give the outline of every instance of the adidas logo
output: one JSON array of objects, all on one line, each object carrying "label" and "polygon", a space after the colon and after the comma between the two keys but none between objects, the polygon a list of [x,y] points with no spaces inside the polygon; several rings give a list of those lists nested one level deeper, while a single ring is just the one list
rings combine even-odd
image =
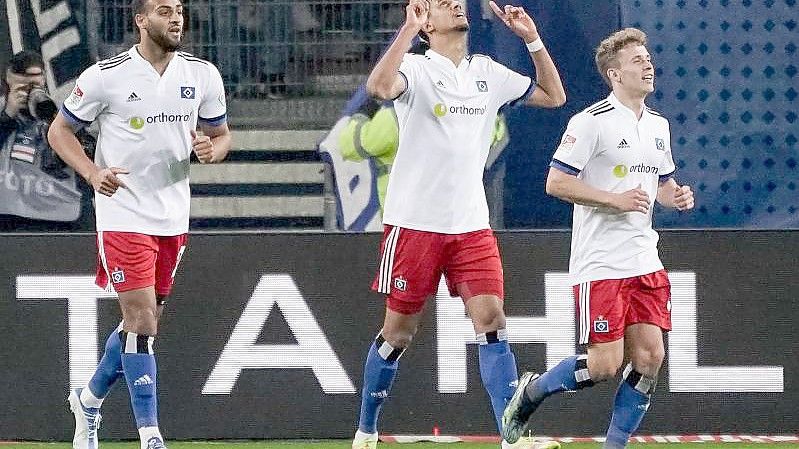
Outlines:
[{"label": "adidas logo", "polygon": [[443,88],[445,88],[445,87],[444,83],[440,80],[438,80],[436,84],[436,86]]},{"label": "adidas logo", "polygon": [[623,138],[619,144],[617,146],[618,149],[623,149],[630,148],[630,146],[626,140],[626,139]]},{"label": "adidas logo", "polygon": [[128,102],[140,101],[141,100],[140,96],[139,98],[135,92],[132,92],[128,98],[127,101]]},{"label": "adidas logo", "polygon": [[154,383],[150,376],[148,374],[144,374],[144,375],[140,377],[134,381],[134,386],[152,385]]},{"label": "adidas logo", "polygon": [[374,392],[370,392],[370,396],[374,398],[383,399],[387,398],[388,396],[388,391],[386,390],[380,390],[382,391]]}]

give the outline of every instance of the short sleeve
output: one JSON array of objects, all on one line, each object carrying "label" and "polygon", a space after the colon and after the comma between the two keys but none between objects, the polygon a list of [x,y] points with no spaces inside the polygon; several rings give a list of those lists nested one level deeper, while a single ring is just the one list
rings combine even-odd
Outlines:
[{"label": "short sleeve", "polygon": [[207,85],[207,89],[203,96],[200,104],[198,114],[199,122],[206,125],[215,126],[219,126],[226,122],[226,101],[224,87],[222,78],[217,68],[209,63],[209,80]]},{"label": "short sleeve", "polygon": [[102,80],[101,73],[99,66],[96,63],[84,71],[79,77],[72,91],[63,104],[61,110],[65,118],[74,125],[79,126],[83,126],[91,124],[97,117],[108,105]]},{"label": "short sleeve", "polygon": [[490,59],[491,69],[492,76],[494,79],[492,84],[498,89],[499,104],[502,105],[509,103],[513,105],[524,102],[532,93],[536,86],[530,77],[526,76],[514,71],[499,63]]},{"label": "short sleeve", "polygon": [[396,98],[393,100],[402,101],[407,101],[408,97],[413,93],[418,81],[420,73],[421,73],[420,60],[423,56],[408,53],[403,56],[403,60],[400,66],[398,73],[405,79],[406,87],[404,91]]},{"label": "short sleeve", "polygon": [[657,149],[665,152],[662,164],[659,168],[659,181],[664,182],[673,177],[676,170],[676,166],[674,162],[670,142],[670,131],[667,126],[667,132],[665,138],[663,139],[656,138],[656,145]]},{"label": "short sleeve", "polygon": [[574,116],[570,121],[550,164],[550,167],[556,168],[566,173],[576,176],[581,172],[595,152],[599,137],[599,129],[593,121],[593,117],[588,114],[581,113]]}]

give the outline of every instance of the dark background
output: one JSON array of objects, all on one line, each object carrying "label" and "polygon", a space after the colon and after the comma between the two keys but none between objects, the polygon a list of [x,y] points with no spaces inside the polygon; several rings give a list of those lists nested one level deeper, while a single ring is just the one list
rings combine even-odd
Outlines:
[{"label": "dark background", "polygon": [[[159,365],[160,418],[164,434],[173,439],[216,438],[350,438],[357,423],[358,394],[324,395],[310,369],[244,370],[230,396],[202,396],[201,390],[260,278],[267,273],[287,273],[293,279],[355,387],[360,391],[363,358],[382,321],[383,300],[368,289],[377,265],[378,234],[209,234],[192,236],[156,343]],[[663,231],[660,251],[665,265],[673,271],[695,271],[697,278],[698,315],[697,341],[699,365],[783,365],[785,393],[669,393],[667,359],[652,406],[639,432],[643,434],[744,433],[794,433],[799,429],[797,373],[793,330],[798,319],[795,253],[799,250],[799,233],[768,231]],[[94,272],[94,237],[90,235],[0,235],[0,314],[3,318],[0,351],[0,439],[71,439],[73,420],[64,400],[69,385],[67,301],[16,301],[15,277],[24,274],[88,274]],[[435,308],[432,303],[418,338],[402,360],[400,372],[381,422],[381,433],[428,433],[435,424],[446,434],[490,434],[495,432],[486,396],[480,382],[475,348],[470,344],[467,394],[439,394],[436,390]],[[528,316],[544,314],[544,273],[550,271],[567,272],[569,234],[564,232],[515,232],[498,234],[504,259],[508,316]],[[606,383],[586,392],[556,396],[543,405],[534,427],[537,433],[557,436],[602,435],[606,429],[616,383]],[[101,438],[136,437],[124,383],[119,383],[104,405]],[[280,312],[274,308],[257,343],[291,343],[295,340]],[[542,370],[546,364],[543,344],[515,344],[514,348],[520,369]],[[114,300],[100,300],[98,310],[99,348],[120,319]]]}]

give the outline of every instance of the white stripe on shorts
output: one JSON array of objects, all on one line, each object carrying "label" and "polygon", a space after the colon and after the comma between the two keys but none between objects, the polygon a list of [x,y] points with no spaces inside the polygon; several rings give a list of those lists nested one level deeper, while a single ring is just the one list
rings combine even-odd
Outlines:
[{"label": "white stripe on shorts", "polygon": [[105,290],[109,292],[114,292],[114,288],[107,261],[104,248],[103,231],[98,231],[97,234],[98,248],[98,252],[101,264],[106,274],[107,278],[107,284]]},{"label": "white stripe on shorts", "polygon": [[171,278],[174,279],[180,262],[181,262],[182,257],[186,248],[186,245],[182,245],[179,250],[176,260],[175,265],[171,274]]},{"label": "white stripe on shorts", "polygon": [[386,294],[389,294],[391,290],[391,281],[395,251],[401,227],[393,227],[386,238],[383,254],[381,260],[379,271],[378,292]]},{"label": "white stripe on shorts", "polygon": [[579,319],[580,327],[579,344],[588,344],[591,326],[590,319],[590,295],[591,285],[590,281],[579,284],[579,299],[580,315]]}]

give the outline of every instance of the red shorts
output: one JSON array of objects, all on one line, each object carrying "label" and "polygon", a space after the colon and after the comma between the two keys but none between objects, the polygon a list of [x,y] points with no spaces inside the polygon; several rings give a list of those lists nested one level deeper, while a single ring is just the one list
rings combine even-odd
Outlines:
[{"label": "red shorts", "polygon": [[631,278],[603,280],[586,282],[573,287],[577,308],[580,344],[609,342],[623,338],[626,326],[638,323],[647,323],[655,325],[667,331],[671,329],[671,297],[669,277],[664,269],[656,272]]},{"label": "red shorts", "polygon": [[427,298],[436,294],[442,273],[444,275],[451,295],[462,297],[464,301],[476,295],[494,295],[502,299],[504,295],[502,266],[495,236],[490,229],[460,234],[446,234],[414,230],[386,225],[381,249],[381,260],[379,270],[371,289],[387,294],[387,308],[402,314],[414,314],[421,311]]},{"label": "red shorts", "polygon": [[124,292],[154,285],[157,296],[165,296],[170,293],[177,268],[186,247],[188,234],[173,236],[156,236],[126,232],[100,231],[97,236],[98,250],[98,265],[96,279],[96,284],[103,289],[108,289],[110,279],[114,292]]}]

